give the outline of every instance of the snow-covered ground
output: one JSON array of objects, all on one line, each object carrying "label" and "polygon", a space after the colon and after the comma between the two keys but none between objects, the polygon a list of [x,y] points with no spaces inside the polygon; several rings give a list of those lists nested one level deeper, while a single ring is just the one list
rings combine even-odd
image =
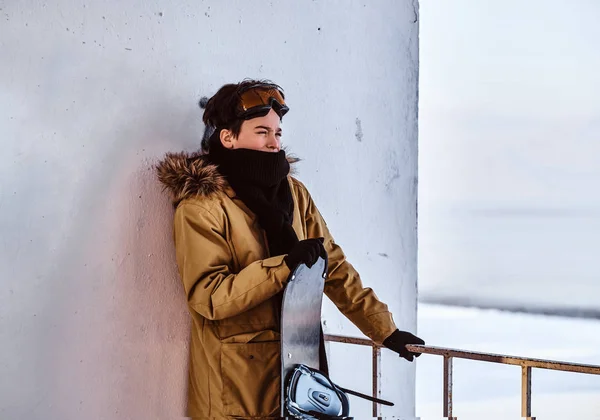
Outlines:
[{"label": "snow-covered ground", "polygon": [[[469,350],[589,364],[600,365],[600,321],[524,314],[426,304],[419,304],[418,334],[430,345]],[[465,360],[454,359],[454,415],[461,419],[520,419],[520,401],[521,367]],[[538,420],[551,419],[600,419],[600,375],[594,375],[534,369],[532,376],[532,413]],[[442,357],[424,354],[417,361],[416,415],[423,420],[442,419]]]}]

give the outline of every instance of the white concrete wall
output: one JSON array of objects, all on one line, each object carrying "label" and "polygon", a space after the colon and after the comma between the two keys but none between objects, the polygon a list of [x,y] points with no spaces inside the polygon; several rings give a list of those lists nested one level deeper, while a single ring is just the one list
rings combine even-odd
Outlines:
[{"label": "white concrete wall", "polygon": [[[308,185],[331,229],[365,279],[391,307],[400,328],[416,328],[416,212],[418,29],[416,0],[267,2],[115,1],[82,2],[61,0],[50,2],[18,1],[0,3],[0,343],[0,419],[173,418],[183,415],[187,366],[188,317],[175,265],[171,234],[173,209],[151,173],[151,164],[166,151],[198,149],[203,129],[197,99],[214,93],[222,84],[248,77],[269,78],[284,86],[292,109],[284,121],[286,145],[305,160],[299,165],[299,177]],[[414,366],[386,353],[383,396],[395,400],[397,406],[383,413],[410,416],[414,411]],[[371,356],[355,361],[350,352],[332,345],[334,377],[342,384],[369,391]],[[353,334],[356,330],[328,304],[324,314],[328,332]],[[355,416],[370,416],[370,404],[356,403]]]}]

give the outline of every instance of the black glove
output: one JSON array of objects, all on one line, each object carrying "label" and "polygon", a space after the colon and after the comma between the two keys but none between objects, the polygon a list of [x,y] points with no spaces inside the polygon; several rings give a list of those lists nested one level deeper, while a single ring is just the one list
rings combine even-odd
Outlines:
[{"label": "black glove", "polygon": [[425,343],[422,339],[416,336],[409,332],[401,331],[397,329],[387,338],[383,341],[383,345],[388,348],[398,353],[402,357],[409,361],[413,362],[413,356],[417,357],[421,355],[421,353],[412,352],[408,350],[405,346],[408,344],[424,345]]},{"label": "black glove", "polygon": [[315,238],[313,239],[309,239],[303,240],[297,243],[283,259],[290,270],[294,270],[299,264],[304,263],[309,269],[315,264],[319,257],[326,258],[327,256],[324,246],[323,247],[324,238]]}]

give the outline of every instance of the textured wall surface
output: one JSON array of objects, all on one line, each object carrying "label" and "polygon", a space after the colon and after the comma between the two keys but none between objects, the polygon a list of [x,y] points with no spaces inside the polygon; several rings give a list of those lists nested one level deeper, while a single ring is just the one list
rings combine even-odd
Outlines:
[{"label": "textured wall surface", "polygon": [[[247,77],[270,78],[285,87],[291,110],[284,120],[284,141],[290,151],[303,158],[297,176],[307,185],[333,233],[369,286],[391,307],[399,327],[412,330],[416,327],[416,246],[418,7],[417,1],[326,2],[212,1],[105,1],[87,2],[60,0],[48,3],[29,1],[0,2],[0,290],[0,419],[59,419],[176,418],[184,413],[189,325],[182,289],[177,275],[172,242],[172,207],[152,175],[151,165],[167,151],[197,150],[203,130],[198,98],[212,95],[222,84]],[[383,414],[410,416],[414,411],[414,366],[385,353],[382,395],[398,403]],[[371,353],[331,344],[333,375],[340,384],[369,392]],[[357,330],[327,301],[323,316],[328,333],[356,334]],[[355,402],[355,416],[371,415],[369,403]]]}]

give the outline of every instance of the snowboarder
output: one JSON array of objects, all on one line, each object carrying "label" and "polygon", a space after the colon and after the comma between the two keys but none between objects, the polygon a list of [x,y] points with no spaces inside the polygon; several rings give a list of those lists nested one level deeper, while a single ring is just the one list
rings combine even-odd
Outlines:
[{"label": "snowboarder", "polygon": [[[423,340],[408,332],[398,330],[386,305],[380,301],[372,290],[364,287],[358,274],[348,261],[339,245],[335,243],[323,219],[305,186],[290,174],[290,167],[298,160],[288,157],[281,147],[281,120],[288,110],[282,88],[268,81],[246,80],[239,83],[225,85],[204,105],[203,120],[206,127],[215,131],[202,141],[202,150],[197,153],[169,153],[156,167],[159,179],[170,192],[175,206],[174,235],[177,262],[192,319],[187,415],[193,418],[252,417],[280,417],[280,360],[279,325],[282,294],[291,271],[301,263],[312,266],[320,256],[328,259],[325,293],[345,316],[373,341],[389,348],[410,361],[419,354],[407,351],[405,344],[424,344]],[[327,371],[325,358],[321,357],[321,370]]]}]

